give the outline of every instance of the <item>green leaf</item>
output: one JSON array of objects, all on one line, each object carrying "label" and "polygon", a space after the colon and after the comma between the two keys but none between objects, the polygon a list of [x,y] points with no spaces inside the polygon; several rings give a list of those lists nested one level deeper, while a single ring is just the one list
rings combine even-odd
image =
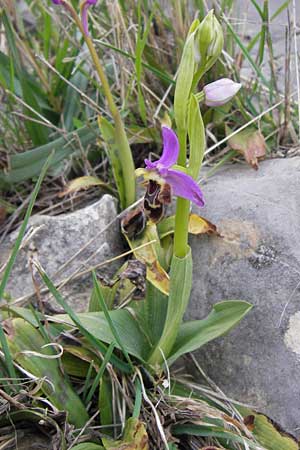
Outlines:
[{"label": "green leaf", "polygon": [[[101,291],[107,307],[110,311],[112,309],[120,283],[118,280],[113,286],[107,286],[102,284],[100,279],[98,284]],[[100,305],[97,294],[95,286],[94,285],[92,291],[90,299],[88,311],[91,312],[97,312],[102,311],[101,305]]]},{"label": "green leaf", "polygon": [[12,155],[10,159],[10,164],[11,170],[6,174],[0,173],[0,182],[8,184],[24,181],[40,174],[42,168],[46,160],[53,151],[56,151],[51,161],[50,166],[57,164],[67,158],[72,156],[76,152],[81,151],[78,145],[73,143],[79,139],[83,148],[84,147],[96,139],[97,121],[87,126],[85,126],[78,130],[68,133],[65,137],[60,137],[51,142],[31,150],[25,152]]},{"label": "green leaf", "polygon": [[170,280],[170,291],[166,318],[162,335],[154,351],[149,359],[149,363],[153,365],[160,364],[164,361],[164,356],[167,360],[177,337],[177,334],[185,311],[189,300],[192,283],[192,260],[191,249],[184,258],[179,258],[174,255],[171,263]]},{"label": "green leaf", "polygon": [[[21,65],[22,58],[21,60],[15,40],[14,32],[9,18],[5,12],[3,11],[1,15],[5,30],[6,38],[9,50],[17,76],[19,80],[22,92],[22,98],[25,104],[26,104],[31,108],[24,107],[25,115],[37,120],[38,118],[34,111],[41,114],[42,112],[35,95],[35,91],[34,91],[24,75],[24,71]],[[24,121],[28,132],[34,144],[39,145],[47,142],[48,136],[48,128],[29,119]]]},{"label": "green leaf", "polygon": [[[149,343],[144,333],[140,328],[136,319],[132,316],[128,310],[124,309],[114,310],[109,312],[110,317],[126,351],[133,356],[134,356],[143,361],[149,353],[150,349]],[[103,312],[94,312],[92,313],[78,313],[76,316],[80,322],[81,325],[95,338],[109,344],[116,341],[115,337],[112,332]],[[73,321],[67,315],[57,315],[56,318],[63,321],[69,325],[73,325]],[[116,344],[116,347],[121,348],[119,344]]]},{"label": "green leaf", "polygon": [[126,191],[125,186],[125,181],[124,177],[127,176],[123,174],[122,167],[119,156],[119,151],[117,143],[115,137],[116,132],[114,127],[106,118],[98,116],[98,123],[99,127],[102,137],[105,142],[107,147],[108,155],[112,167],[114,178],[118,191],[121,204],[123,205],[126,203],[125,194]]},{"label": "green leaf", "polygon": [[228,300],[215,304],[212,311],[206,319],[193,321],[184,323],[181,326],[175,343],[171,353],[168,359],[168,363],[171,364],[183,354],[196,350],[208,342],[225,334],[241,321],[241,319],[252,309],[252,305],[244,301],[232,300]]},{"label": "green leaf", "polygon": [[[80,70],[77,70],[70,79],[70,84],[68,84],[64,98],[63,121],[64,128],[68,131],[72,131],[74,128],[74,119],[78,118],[78,117],[81,112],[80,103],[81,97],[80,92],[85,92],[88,85],[88,77],[83,74]],[[83,55],[79,54],[75,62],[78,63],[83,60]],[[72,87],[75,86],[77,90]]]},{"label": "green leaf", "polygon": [[[112,401],[113,403],[112,394],[112,381],[109,375],[104,374],[100,382],[99,397],[98,403],[99,407],[100,415],[100,422],[102,426],[106,426],[114,424],[113,414],[113,410]],[[105,434],[112,435],[113,437],[113,427],[106,427],[105,430]]]},{"label": "green leaf", "polygon": [[[77,395],[73,390],[65,374],[61,372],[58,359],[48,359],[55,354],[50,347],[41,348],[46,343],[37,329],[22,319],[14,319],[12,322],[12,329],[11,334],[8,339],[11,351],[15,360],[26,370],[40,378],[47,378],[40,387],[48,399],[60,410],[68,412],[70,421],[78,427],[83,427],[89,418],[83,404]],[[30,355],[26,355],[23,351],[34,351],[45,356],[41,357]]]},{"label": "green leaf", "polygon": [[103,312],[105,316],[106,320],[115,339],[114,339],[121,349],[124,355],[132,369],[133,371],[134,369],[132,363],[126,348],[123,344],[123,342],[119,335],[118,331],[112,319],[111,318],[100,287],[96,277],[94,270],[92,274],[93,276],[93,286],[95,290],[95,294],[96,294],[100,305]]},{"label": "green leaf", "polygon": [[250,448],[256,450],[259,448],[257,444],[244,437],[229,431],[225,430],[221,427],[189,424],[185,424],[183,425],[176,425],[172,427],[172,433],[176,436],[184,435],[188,435],[206,437],[211,437],[220,439],[224,439],[228,442],[242,443],[247,443]]},{"label": "green leaf", "polygon": [[146,334],[153,348],[158,342],[162,334],[164,327],[167,311],[168,301],[168,297],[165,295],[152,284],[149,282],[147,282],[146,293],[146,297],[143,301],[137,302],[131,307],[135,310],[137,317],[138,321],[145,334]]},{"label": "green leaf", "polygon": [[261,414],[254,414],[254,424],[253,433],[261,445],[263,445],[266,449],[271,450],[299,450],[299,446],[295,439],[276,429],[272,422],[265,416]]}]

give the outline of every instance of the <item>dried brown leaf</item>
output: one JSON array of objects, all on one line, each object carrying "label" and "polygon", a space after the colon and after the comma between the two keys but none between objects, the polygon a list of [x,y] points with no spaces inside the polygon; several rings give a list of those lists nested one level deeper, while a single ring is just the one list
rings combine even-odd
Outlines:
[{"label": "dried brown leaf", "polygon": [[[266,153],[266,146],[264,137],[260,131],[252,128],[248,128],[244,130],[231,137],[228,141],[229,146],[243,155],[246,161],[256,170],[258,169],[258,161],[264,158]],[[227,135],[231,133],[231,129],[227,128]]]},{"label": "dried brown leaf", "polygon": [[196,235],[203,234],[212,234],[219,235],[217,228],[215,225],[206,219],[196,214],[190,214],[188,228],[189,233]]},{"label": "dried brown leaf", "polygon": [[107,183],[103,182],[103,181],[96,177],[90,176],[84,176],[74,179],[69,182],[64,190],[58,194],[59,197],[63,197],[67,195],[75,192],[79,190],[86,190],[92,187],[97,186],[102,187],[109,190],[110,189]]}]

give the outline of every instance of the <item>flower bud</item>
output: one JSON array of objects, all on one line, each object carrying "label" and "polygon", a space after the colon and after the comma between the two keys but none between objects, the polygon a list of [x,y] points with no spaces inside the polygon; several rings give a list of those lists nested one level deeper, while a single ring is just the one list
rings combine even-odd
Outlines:
[{"label": "flower bud", "polygon": [[228,102],[240,89],[242,85],[231,80],[227,78],[223,78],[208,84],[204,86],[203,90],[205,97],[205,104],[208,106],[221,106]]},{"label": "flower bud", "polygon": [[211,10],[199,25],[197,34],[198,36],[198,46],[200,54],[200,66],[203,72],[203,73],[210,69],[220,55],[222,50],[224,41],[222,28],[215,16],[213,10]]},{"label": "flower bud", "polygon": [[80,6],[81,12],[81,19],[84,32],[87,36],[89,36],[88,25],[88,8],[91,6],[96,4],[97,2],[97,0],[83,0],[83,1]]}]

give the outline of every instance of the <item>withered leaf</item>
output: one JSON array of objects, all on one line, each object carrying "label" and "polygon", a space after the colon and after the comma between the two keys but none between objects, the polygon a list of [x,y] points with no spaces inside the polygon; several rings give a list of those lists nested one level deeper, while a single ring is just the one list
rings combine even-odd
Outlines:
[{"label": "withered leaf", "polygon": [[282,430],[281,427],[265,415],[260,413],[253,412],[253,413],[249,415],[244,418],[244,422],[248,429],[252,432],[259,442],[262,445],[271,450],[281,449],[288,450],[300,450],[296,439],[291,435]]},{"label": "withered leaf", "polygon": [[[189,218],[188,229],[189,233],[197,235],[202,234],[213,234],[219,236],[219,233],[216,226],[205,218],[200,216],[196,214],[190,214]],[[169,235],[171,235],[174,233],[175,225],[175,216],[169,216],[162,221],[158,226],[158,230],[160,238],[162,239]]]},{"label": "withered leaf", "polygon": [[121,229],[124,234],[130,239],[134,239],[140,234],[144,231],[146,224],[146,217],[143,208],[139,207],[130,211],[123,216],[121,220]]},{"label": "withered leaf", "polygon": [[254,430],[255,424],[254,426],[255,422],[255,416],[253,415],[249,415],[244,418],[244,423],[249,430],[252,431]]},{"label": "withered leaf", "polygon": [[188,229],[189,233],[196,235],[201,234],[210,234],[219,235],[216,225],[215,225],[206,219],[196,214],[190,214],[189,218]]},{"label": "withered leaf", "polygon": [[75,192],[79,190],[86,190],[92,187],[97,186],[102,187],[108,190],[112,190],[111,189],[108,184],[104,182],[98,178],[93,176],[84,176],[73,179],[69,182],[64,190],[58,194],[59,197],[63,197],[67,195]]},{"label": "withered leaf", "polygon": [[129,245],[133,251],[135,258],[145,264],[146,268],[146,278],[158,289],[166,295],[169,295],[169,276],[160,264],[159,262],[157,244],[159,245],[159,239],[157,234],[156,227],[153,223],[148,222],[145,229],[144,233],[136,237],[132,241],[126,233],[125,236]]},{"label": "withered leaf", "polygon": [[[252,128],[248,128],[244,130],[231,137],[228,141],[229,146],[243,155],[248,164],[252,166],[256,171],[258,168],[258,161],[264,158],[266,153],[266,146],[264,137],[260,131],[256,129]],[[231,134],[232,130],[228,127],[226,127],[226,133],[227,135]]]},{"label": "withered leaf", "polygon": [[143,423],[137,419],[129,418],[126,423],[124,432],[124,436],[122,440],[112,441],[106,438],[101,439],[106,450],[149,450],[149,445],[148,436],[145,427]]}]

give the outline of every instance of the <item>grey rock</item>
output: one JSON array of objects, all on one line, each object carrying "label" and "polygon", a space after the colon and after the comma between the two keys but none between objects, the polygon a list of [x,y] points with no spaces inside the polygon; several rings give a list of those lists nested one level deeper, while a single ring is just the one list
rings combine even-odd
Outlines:
[{"label": "grey rock", "polygon": [[201,366],[228,396],[249,404],[269,415],[287,430],[295,433],[300,424],[300,278],[300,158],[271,160],[261,163],[257,173],[246,166],[233,166],[225,168],[208,180],[207,185],[202,185],[207,205],[197,212],[217,225],[222,237],[192,237],[190,241],[193,252],[194,267],[192,295],[186,319],[198,319],[206,317],[214,303],[224,300],[237,299],[249,301],[254,307],[243,321],[230,334],[207,345],[195,354]]},{"label": "grey rock", "polygon": [[[52,280],[57,284],[62,282],[76,272],[81,272],[121,253],[122,245],[118,228],[118,221],[114,220],[116,216],[116,203],[110,195],[104,195],[99,201],[78,211],[57,216],[35,215],[30,219],[25,237],[5,291],[14,299],[24,298],[35,292],[31,274],[29,261],[31,256],[38,261]],[[61,291],[65,298],[76,311],[82,311],[87,309],[92,285],[90,272],[71,280]],[[5,243],[0,249],[0,266],[6,262],[18,233],[18,229],[8,237]],[[92,242],[56,276],[56,272],[71,258],[93,238]],[[99,269],[99,273],[106,275],[113,272],[117,266],[111,264]],[[44,298],[48,305],[52,305],[53,299],[48,295]],[[44,286],[37,279],[41,288]]]}]

